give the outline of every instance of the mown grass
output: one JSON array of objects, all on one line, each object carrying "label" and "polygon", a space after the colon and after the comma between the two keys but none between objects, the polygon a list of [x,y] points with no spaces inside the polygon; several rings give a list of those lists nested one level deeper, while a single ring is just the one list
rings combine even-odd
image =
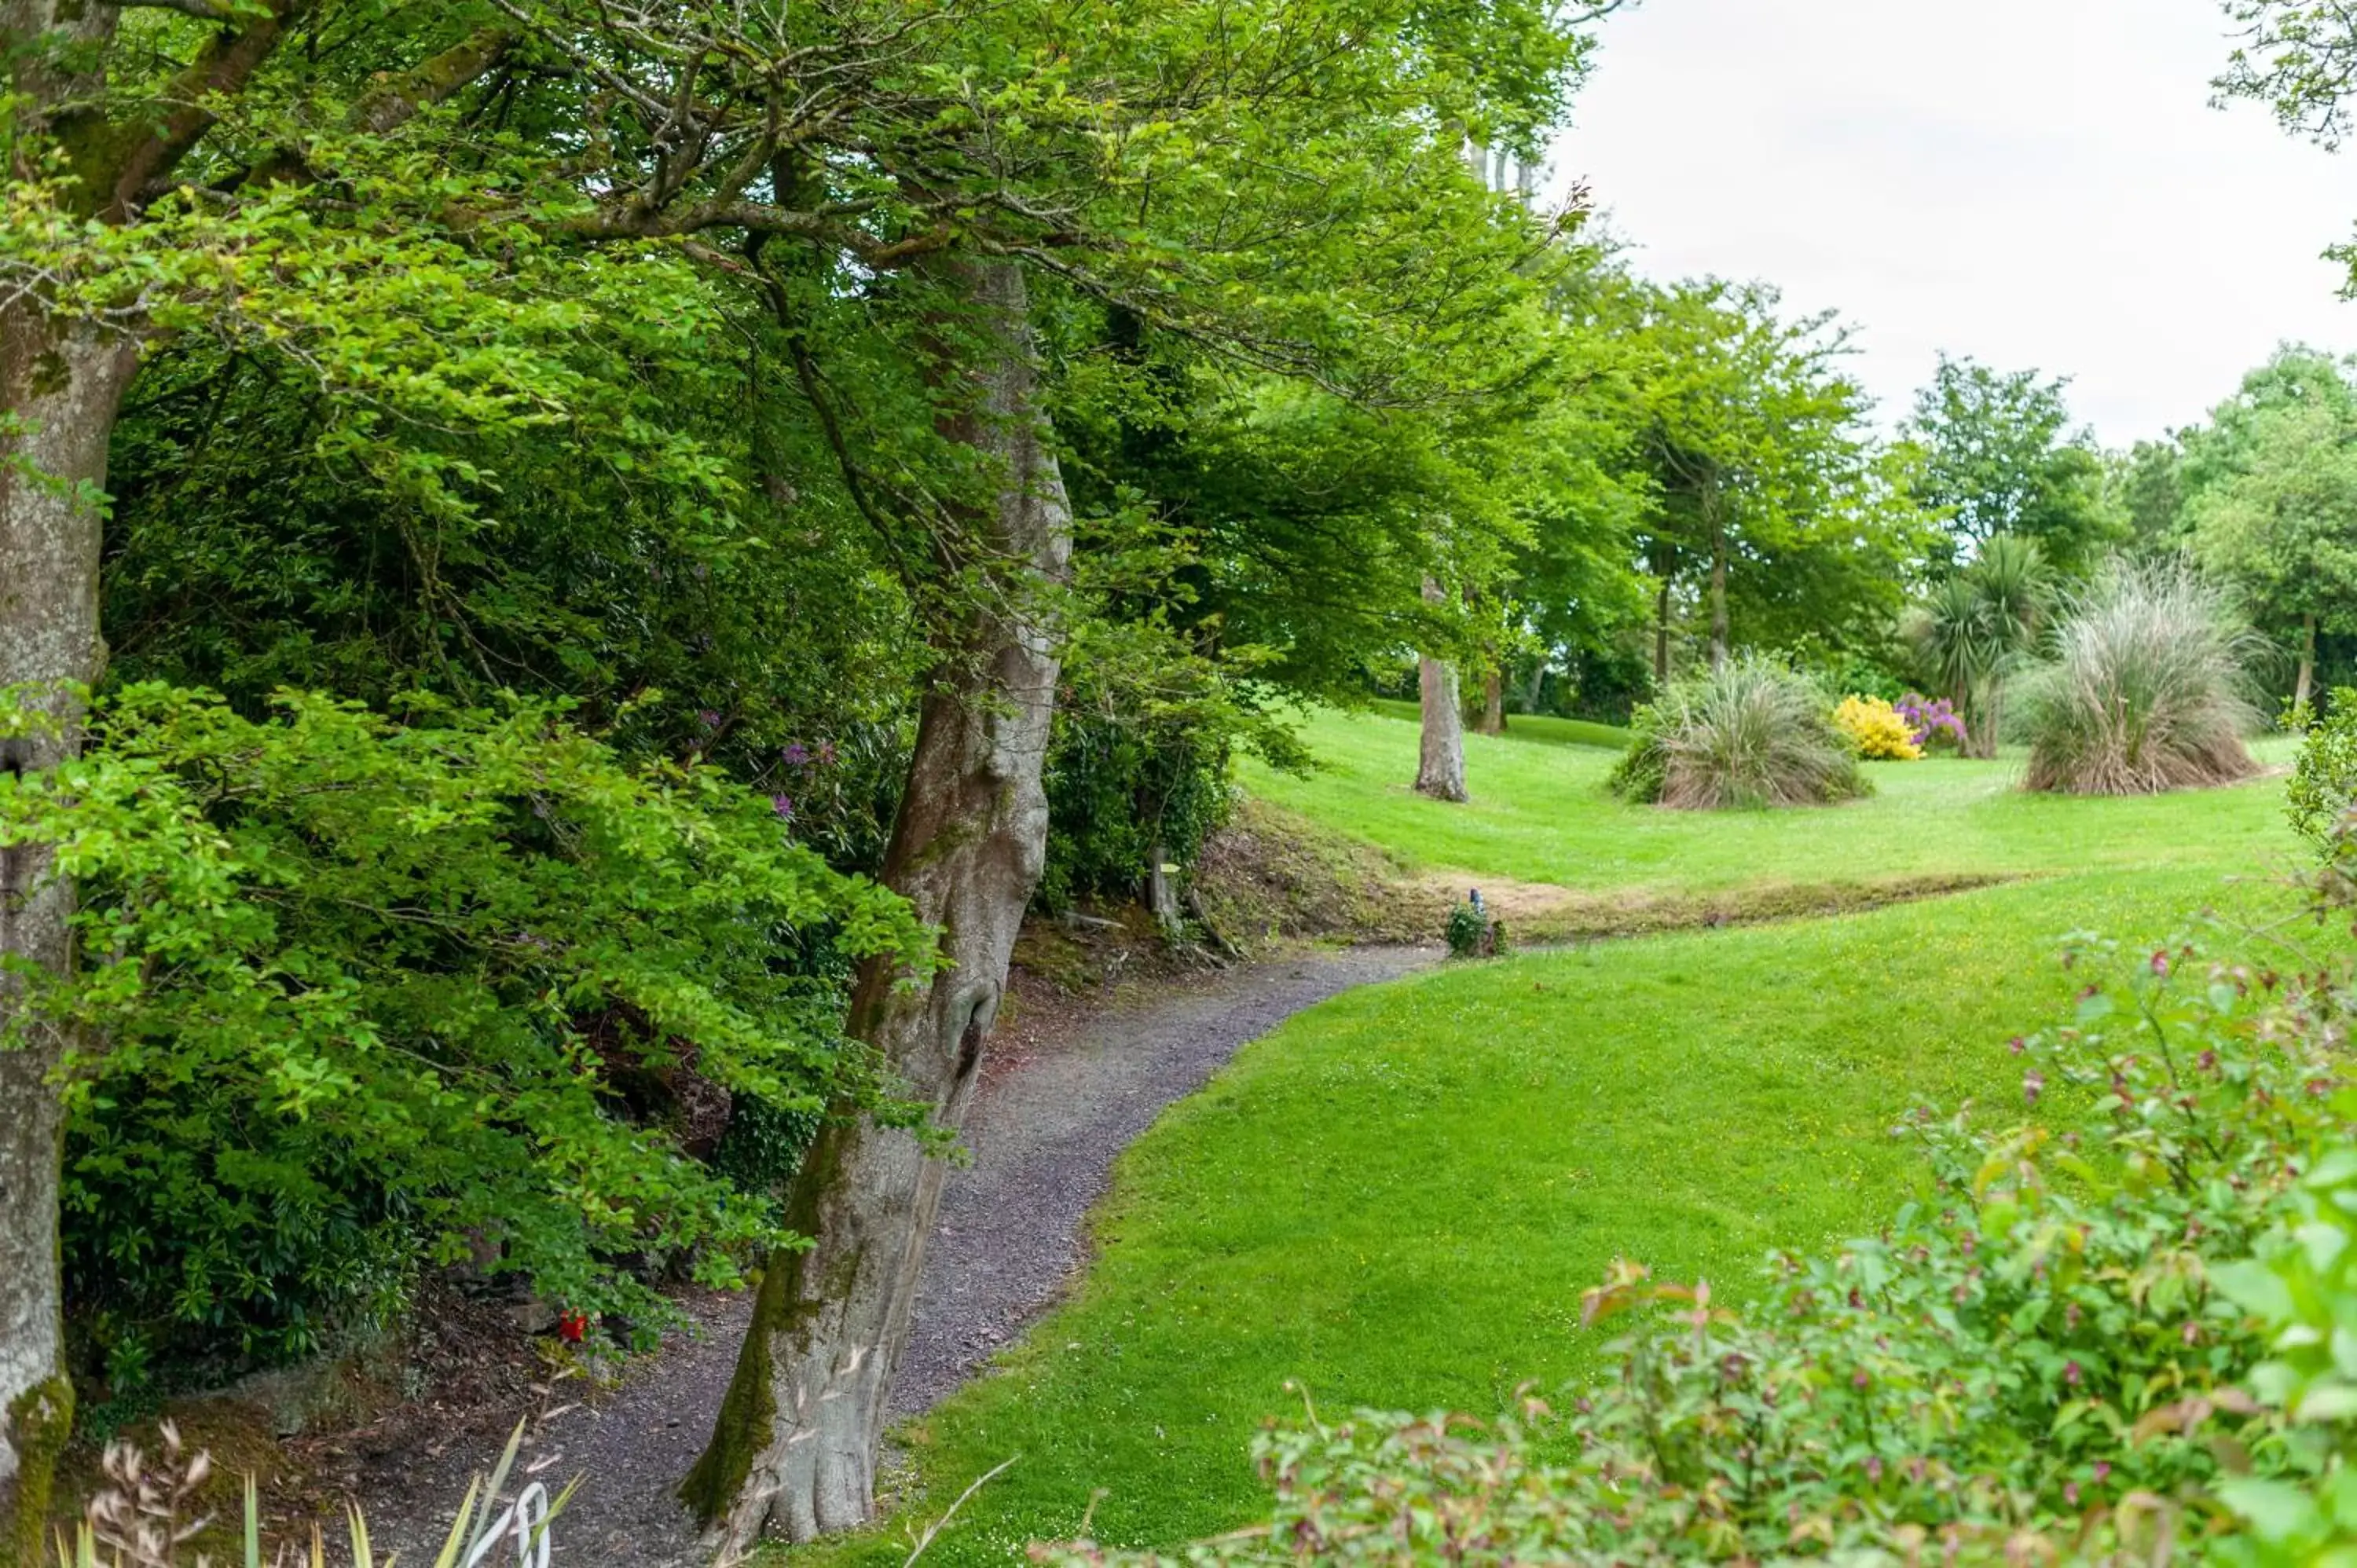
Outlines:
[{"label": "mown grass", "polygon": [[1601,796],[1600,768],[1572,748],[1507,741],[1476,748],[1477,806],[1457,823],[1386,797],[1413,752],[1413,726],[1367,718],[1318,721],[1311,738],[1340,766],[1294,790],[1291,805],[1426,859],[1527,880],[1705,886],[1881,869],[2042,872],[2039,879],[1836,918],[1620,941],[1440,972],[1337,998],[1251,1047],[1203,1093],[1177,1108],[1124,1158],[1096,1230],[1101,1253],[1079,1293],[985,1378],[907,1434],[918,1479],[897,1521],[816,1554],[866,1563],[907,1554],[906,1534],[1002,1459],[1021,1457],[962,1511],[928,1554],[952,1562],[1019,1562],[1027,1541],[1072,1533],[1092,1503],[1095,1537],[1120,1544],[1165,1545],[1246,1522],[1266,1506],[1245,1450],[1264,1417],[1295,1409],[1289,1380],[1330,1411],[1353,1406],[1497,1412],[1525,1380],[1551,1391],[1593,1369],[1598,1338],[1577,1326],[1578,1294],[1624,1254],[1740,1298],[1772,1247],[1815,1247],[1872,1227],[1918,1176],[1915,1154],[1887,1132],[1914,1104],[1979,1102],[1995,1120],[2023,1114],[2009,1035],[2055,1020],[2082,980],[2053,961],[2064,934],[2093,927],[2140,941],[2166,937],[2205,904],[2240,918],[2279,905],[2271,884],[2229,878],[2290,854],[2275,784],[2146,803],[2017,801],[2000,791],[2005,769],[1940,763],[1888,782],[1877,803],[1836,811],[1686,818],[1665,829]]},{"label": "mown grass", "polygon": [[[1508,720],[1509,739],[1519,742],[1595,747],[1617,754],[1633,743],[1633,733],[1626,728],[1596,722],[1544,715],[1514,715]],[[1415,702],[1384,699],[1372,703],[1372,713],[1381,716],[1420,724],[1420,709]]]},{"label": "mown grass", "polygon": [[[2266,781],[2244,788],[2122,800],[2072,800],[2022,791],[2020,759],[1867,764],[1875,795],[1850,804],[1796,811],[1672,812],[1618,801],[1603,787],[1617,755],[1600,748],[1468,736],[1469,805],[1450,806],[1412,793],[1416,726],[1405,717],[1318,713],[1308,718],[1303,736],[1325,768],[1304,779],[1248,763],[1241,777],[1253,793],[1332,828],[1374,842],[1420,870],[1469,872],[1592,890],[1641,887],[1696,891],[1771,883],[1827,884],[1946,873],[2027,874],[2088,866],[2252,865],[2286,851],[2278,788]],[[2256,747],[2264,762],[2287,763],[2287,742],[2275,739]]]}]

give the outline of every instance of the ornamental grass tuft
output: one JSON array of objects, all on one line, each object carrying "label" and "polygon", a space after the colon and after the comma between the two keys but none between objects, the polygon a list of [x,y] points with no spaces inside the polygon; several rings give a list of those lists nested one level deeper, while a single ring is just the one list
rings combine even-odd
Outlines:
[{"label": "ornamental grass tuft", "polygon": [[2053,657],[2024,682],[2026,727],[2032,746],[2026,784],[2032,790],[2093,795],[2134,795],[2232,783],[2258,771],[2244,740],[2261,725],[2246,670],[2262,649],[2233,615],[2221,592],[2179,564],[2114,564],[2068,607],[2055,635]]},{"label": "ornamental grass tuft", "polygon": [[1826,696],[1808,679],[1773,659],[1750,656],[1674,684],[1635,718],[1638,741],[1613,776],[1613,788],[1625,798],[1687,811],[1822,804],[1856,798],[1868,792],[1853,745],[1834,724]]}]

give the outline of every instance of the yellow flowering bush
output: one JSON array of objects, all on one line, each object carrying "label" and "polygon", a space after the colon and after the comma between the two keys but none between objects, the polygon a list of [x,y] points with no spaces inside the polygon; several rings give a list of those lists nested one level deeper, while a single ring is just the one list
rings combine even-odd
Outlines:
[{"label": "yellow flowering bush", "polygon": [[1852,741],[1861,757],[1870,760],[1919,761],[1924,753],[1914,742],[1910,727],[1887,699],[1852,695],[1842,700],[1834,714],[1835,726]]}]

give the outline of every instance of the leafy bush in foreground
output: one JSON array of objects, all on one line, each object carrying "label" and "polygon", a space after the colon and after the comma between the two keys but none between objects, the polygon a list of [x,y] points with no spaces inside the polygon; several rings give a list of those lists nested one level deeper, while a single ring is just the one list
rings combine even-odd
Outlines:
[{"label": "leafy bush in foreground", "polygon": [[1854,747],[1831,721],[1828,701],[1813,682],[1775,660],[1751,655],[1674,684],[1655,702],[1639,711],[1633,723],[1636,741],[1611,775],[1611,788],[1624,798],[1681,810],[1819,804],[1854,798],[1867,792]]},{"label": "leafy bush in foreground", "polygon": [[72,1317],[118,1394],[165,1359],[221,1345],[251,1363],[310,1354],[337,1326],[382,1313],[414,1262],[476,1255],[580,1311],[660,1312],[645,1271],[667,1263],[728,1279],[736,1248],[770,1238],[772,1208],[685,1155],[689,1112],[720,1090],[747,1092],[788,1111],[881,1093],[866,1058],[840,1037],[835,993],[780,962],[800,942],[919,960],[927,944],[902,901],[793,843],[775,805],[702,768],[627,767],[604,746],[532,703],[498,714],[423,711],[407,725],[327,699],[286,695],[267,722],[248,721],[210,696],[140,685],[97,710],[91,755],[48,774],[0,776],[0,843],[47,842],[81,891],[77,971],[32,978],[31,1004],[93,1047],[70,1058],[64,1241]]},{"label": "leafy bush in foreground", "polygon": [[1916,761],[1923,756],[1907,723],[1889,700],[1852,695],[1843,699],[1834,712],[1834,725],[1849,739],[1862,758],[1868,760]]},{"label": "leafy bush in foreground", "polygon": [[[1912,1118],[1931,1158],[1931,1187],[1879,1232],[1820,1257],[1776,1259],[1777,1284],[1747,1314],[1625,1263],[1586,1298],[1586,1317],[1630,1326],[1608,1349],[1611,1371],[1560,1413],[1534,1400],[1501,1423],[1375,1414],[1272,1428],[1255,1448],[1277,1498],[1273,1523],[1190,1549],[1196,1563],[1760,1562],[1810,1557],[1859,1563],[2345,1563],[2357,1557],[2357,1091],[2346,1047],[2354,999],[2344,947],[2296,977],[2203,958],[2188,943],[2126,955],[2083,938],[2069,961],[2117,973],[2083,993],[2072,1025],[2016,1041],[2027,1116]],[[2318,890],[2319,911],[2342,928],[2357,900],[2357,816],[2343,820]],[[1041,1555],[1095,1563],[1107,1555],[1085,1541]]]},{"label": "leafy bush in foreground", "polygon": [[2233,618],[2222,594],[2180,566],[2115,564],[2070,610],[2055,636],[2054,658],[2025,682],[2025,714],[2032,748],[2026,784],[2032,789],[2084,794],[2131,795],[2233,782],[2257,770],[2243,739],[2259,725],[2245,671],[2257,647]]},{"label": "leafy bush in foreground", "polygon": [[2340,688],[2333,692],[2328,716],[2319,721],[2311,718],[2287,790],[2289,818],[2294,830],[2319,847],[2329,847],[2332,829],[2357,799],[2357,690]]}]

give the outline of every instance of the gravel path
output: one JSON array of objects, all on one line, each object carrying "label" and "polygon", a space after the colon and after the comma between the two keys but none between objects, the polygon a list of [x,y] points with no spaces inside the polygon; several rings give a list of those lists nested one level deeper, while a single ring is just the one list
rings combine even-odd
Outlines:
[{"label": "gravel path", "polygon": [[[1085,1262],[1085,1215],[1105,1190],[1113,1160],[1170,1104],[1198,1089],[1240,1048],[1296,1013],[1349,989],[1401,976],[1436,961],[1431,950],[1382,947],[1305,955],[1152,984],[1138,1000],[1092,1012],[1069,1026],[1028,1035],[1018,1020],[995,1055],[965,1131],[974,1163],[950,1175],[920,1292],[910,1344],[893,1384],[894,1416],[920,1414],[957,1388],[1052,1304]],[[549,1411],[529,1435],[523,1462],[550,1480],[580,1473],[585,1483],[554,1530],[552,1563],[635,1568],[683,1568],[700,1561],[692,1528],[671,1491],[699,1453],[733,1368],[748,1310],[742,1297],[715,1297],[691,1305],[704,1333],[677,1338],[596,1405],[565,1406],[577,1384],[557,1383],[537,1408]],[[399,1478],[370,1489],[371,1521],[412,1523],[419,1534],[381,1527],[378,1546],[399,1545],[404,1562],[430,1562],[439,1542],[421,1539],[464,1491],[468,1474],[490,1458],[457,1443],[442,1455],[371,1455],[370,1470]]]}]

